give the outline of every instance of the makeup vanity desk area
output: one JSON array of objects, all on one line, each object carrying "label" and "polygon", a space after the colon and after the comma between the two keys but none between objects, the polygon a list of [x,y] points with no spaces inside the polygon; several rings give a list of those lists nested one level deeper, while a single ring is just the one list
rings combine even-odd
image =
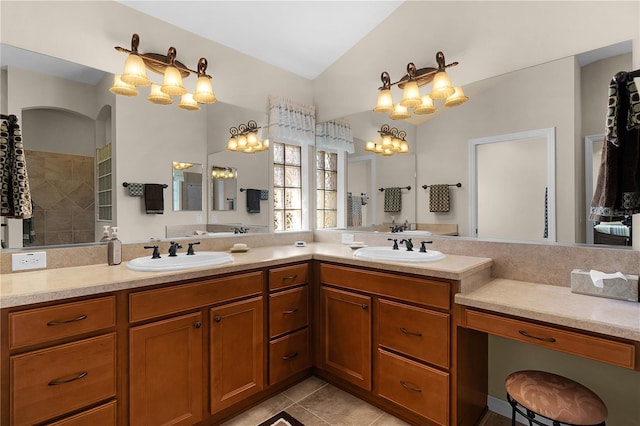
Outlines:
[{"label": "makeup vanity desk area", "polygon": [[640,371],[640,303],[616,300],[572,293],[569,287],[540,284],[504,279],[494,279],[470,292],[456,294],[455,303],[463,306],[459,326],[580,356],[633,370]]}]

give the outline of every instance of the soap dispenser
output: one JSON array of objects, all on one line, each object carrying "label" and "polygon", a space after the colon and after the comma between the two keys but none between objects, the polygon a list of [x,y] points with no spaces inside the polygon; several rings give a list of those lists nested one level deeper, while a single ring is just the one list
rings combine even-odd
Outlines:
[{"label": "soap dispenser", "polygon": [[103,234],[101,240],[100,238],[100,242],[108,242],[110,239],[110,232],[109,230],[110,226],[106,225],[104,226],[103,227]]},{"label": "soap dispenser", "polygon": [[119,265],[122,260],[122,246],[121,242],[118,238],[118,227],[113,227],[112,235],[110,241],[109,239],[107,247],[108,263],[110,265]]}]

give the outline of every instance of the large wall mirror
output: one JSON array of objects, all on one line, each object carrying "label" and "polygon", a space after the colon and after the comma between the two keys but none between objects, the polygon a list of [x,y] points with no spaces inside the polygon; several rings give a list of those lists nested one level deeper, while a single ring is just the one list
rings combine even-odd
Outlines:
[{"label": "large wall mirror", "polygon": [[[592,243],[593,224],[585,224],[587,197],[584,184],[589,177],[585,168],[584,136],[603,132],[606,112],[609,80],[617,71],[631,69],[631,42],[627,41],[575,56],[564,58],[470,84],[464,88],[471,101],[457,108],[442,108],[432,116],[394,125],[413,128],[415,144],[410,152],[415,153],[415,162],[406,159],[404,169],[411,169],[415,163],[415,179],[411,183],[414,188],[416,223],[421,224],[455,224],[462,237],[476,237],[475,225],[470,221],[473,213],[470,199],[472,179],[469,172],[470,157],[468,143],[472,140],[554,127],[556,143],[553,152],[545,152],[534,167],[547,180],[547,172],[555,169],[556,242],[574,244]],[[384,173],[399,173],[400,167],[370,167],[372,160],[363,161],[360,145],[371,136],[362,132],[364,122],[373,130],[385,117],[372,111],[345,117],[352,123],[357,153],[350,157],[349,168],[353,164],[359,175],[374,170],[371,181],[377,183]],[[552,232],[548,222],[545,228],[545,188],[536,197],[535,210],[536,222],[529,227],[521,224],[518,232],[504,233],[504,229],[495,232],[479,233],[479,238],[486,238],[523,241],[552,241]],[[433,213],[428,210],[429,192],[421,187],[435,183],[454,184],[462,182],[462,188],[451,187],[451,211],[447,213]],[[372,206],[365,206],[367,217],[375,218],[375,222],[388,222],[381,209],[376,209],[374,214],[370,213]],[[501,196],[497,186],[495,191],[489,186],[481,201],[487,201],[488,196],[500,201]],[[490,161],[494,154],[485,155],[486,167],[507,169],[504,163]],[[361,185],[348,190],[355,195],[364,192]],[[550,167],[547,154],[555,155],[555,164]],[[502,214],[508,216],[512,208],[505,205]],[[548,207],[546,211],[549,219],[552,214]],[[551,199],[547,191],[547,201],[552,203]]]},{"label": "large wall mirror", "polygon": [[[250,119],[266,123],[262,104],[251,110],[218,102],[194,112],[179,110],[175,105],[159,106],[151,104],[142,96],[131,98],[113,96],[108,90],[113,81],[113,75],[81,65],[2,44],[1,72],[2,88],[0,102],[3,113],[18,115],[26,150],[36,151],[27,162],[35,202],[40,205],[31,221],[0,218],[3,224],[0,233],[5,248],[56,246],[92,243],[100,239],[103,225],[120,226],[122,241],[139,241],[151,238],[166,238],[169,226],[192,224],[200,229],[211,224],[253,225],[268,230],[268,208],[262,214],[245,217],[220,214],[210,211],[209,179],[203,180],[202,163],[208,163],[209,153],[219,153],[224,156],[230,128]],[[230,161],[209,163],[230,165],[246,171],[247,184],[264,186],[268,181],[268,152],[254,155],[234,154]],[[141,197],[131,196],[123,182],[160,183],[167,185],[164,196],[164,214],[151,217],[146,214]],[[175,173],[166,166],[174,162],[200,164],[201,198],[182,195],[198,193],[197,176]],[[185,85],[194,83],[185,78]],[[145,159],[143,168],[139,158]]]}]

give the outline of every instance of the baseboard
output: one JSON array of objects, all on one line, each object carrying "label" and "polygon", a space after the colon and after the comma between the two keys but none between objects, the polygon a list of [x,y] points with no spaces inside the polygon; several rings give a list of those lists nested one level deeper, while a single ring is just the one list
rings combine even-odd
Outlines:
[{"label": "baseboard", "polygon": [[[512,407],[507,401],[488,395],[487,398],[487,405],[489,410],[500,415],[511,419],[512,413]],[[548,426],[553,426],[553,422],[542,417],[538,417],[535,419]],[[517,413],[516,421],[523,424],[528,424],[528,420],[523,416]]]}]

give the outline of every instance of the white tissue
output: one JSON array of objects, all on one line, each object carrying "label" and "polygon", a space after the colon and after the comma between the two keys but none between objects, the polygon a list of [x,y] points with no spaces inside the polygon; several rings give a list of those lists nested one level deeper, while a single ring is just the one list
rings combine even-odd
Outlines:
[{"label": "white tissue", "polygon": [[607,279],[611,279],[620,278],[627,282],[626,276],[623,273],[619,272],[609,274],[594,270],[590,270],[590,276],[592,281],[595,286],[602,289],[604,286],[603,280]]}]

